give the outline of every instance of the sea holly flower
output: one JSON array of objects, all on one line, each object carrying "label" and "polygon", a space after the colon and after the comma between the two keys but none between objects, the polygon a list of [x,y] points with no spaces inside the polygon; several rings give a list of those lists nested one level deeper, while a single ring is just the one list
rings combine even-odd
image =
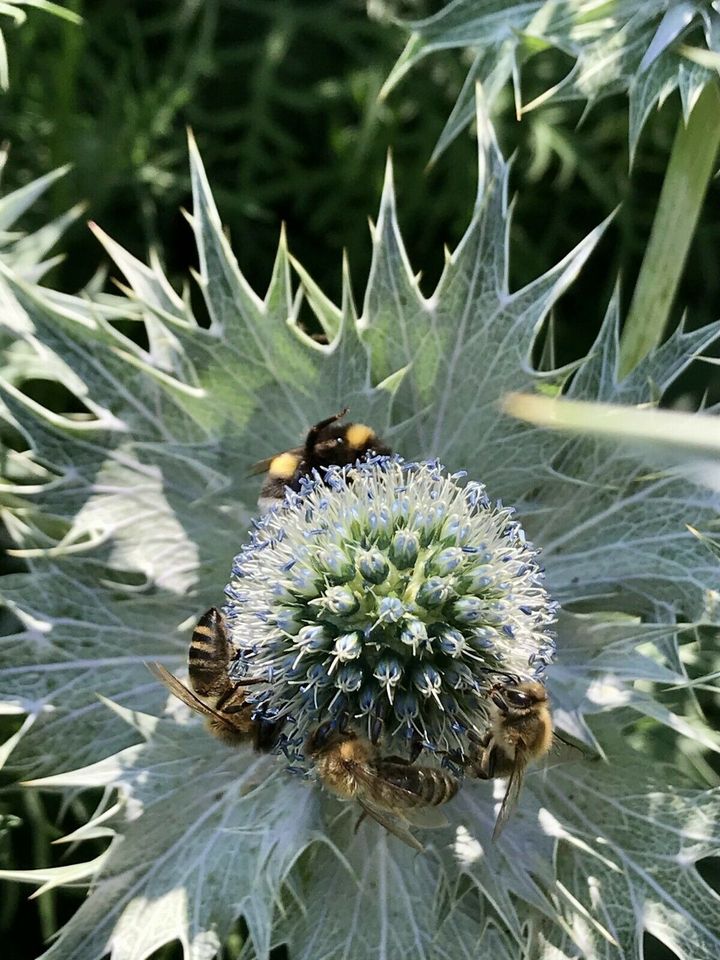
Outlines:
[{"label": "sea holly flower", "polygon": [[[616,301],[589,356],[572,370],[535,369],[530,359],[549,309],[577,275],[602,230],[598,229],[545,275],[518,292],[507,289],[507,166],[481,116],[479,193],[471,221],[431,297],[423,296],[402,244],[389,171],[374,235],[373,266],[359,316],[348,288],[337,308],[288,255],[283,238],[265,299],[249,288],[232,255],[195,147],[191,147],[195,232],[210,326],[201,326],[157,266],[146,267],[97,231],[133,292],[125,313],[147,329],[147,348],[125,338],[114,322],[123,312],[86,299],[54,296],[2,267],[3,294],[25,318],[23,341],[82,404],[81,417],[49,411],[24,393],[22,378],[1,381],[3,414],[14,431],[3,494],[8,528],[29,570],[5,578],[3,597],[16,629],[1,645],[3,709],[18,713],[18,730],[2,750],[7,770],[36,788],[72,794],[83,787],[107,788],[95,816],[67,839],[110,838],[101,857],[44,871],[14,871],[16,879],[51,885],[93,878],[92,891],[45,955],[51,960],[131,960],[177,938],[193,960],[213,957],[239,917],[246,927],[245,954],[265,957],[279,943],[295,958],[406,956],[638,957],[644,930],[666,941],[682,960],[710,960],[719,954],[718,897],[702,878],[697,862],[716,855],[720,796],[705,783],[701,749],[718,750],[718,736],[696,717],[686,666],[697,631],[718,625],[718,561],[708,546],[717,517],[718,493],[601,438],[566,438],[505,416],[499,402],[511,391],[533,392],[539,381],[576,399],[640,405],[657,400],[720,330],[676,331],[627,377],[618,378]],[[228,608],[234,642],[247,661],[281,673],[277,709],[347,698],[361,725],[385,702],[401,737],[414,722],[436,742],[464,736],[451,717],[474,722],[473,684],[500,652],[526,671],[550,658],[550,628],[557,631],[558,656],[545,673],[557,727],[588,745],[588,759],[528,772],[517,809],[497,844],[490,841],[503,784],[466,779],[447,811],[448,827],[422,835],[429,849],[421,856],[308,781],[288,773],[285,759],[228,747],[213,739],[149,674],[144,662],[156,660],[181,674],[193,623],[203,609],[220,603],[236,556]],[[251,578],[280,557],[257,547],[271,531],[280,545],[281,512],[251,525],[260,486],[246,474],[257,459],[297,445],[309,426],[346,404],[418,470],[404,493],[366,509],[361,525],[331,532],[312,558],[288,556],[268,583]],[[394,461],[337,490],[311,485],[303,500],[322,516],[404,469]],[[320,344],[301,331],[291,264],[329,342]],[[492,523],[516,531],[505,540],[518,552],[506,577]],[[470,478],[427,504],[428,489],[463,469]],[[284,539],[306,540],[305,514],[285,515]],[[527,540],[542,548],[545,584],[533,583],[535,555]],[[289,764],[307,769],[300,745],[287,744]],[[383,641],[374,651],[365,632],[372,617]],[[490,534],[477,540],[464,526],[488,522]],[[458,507],[473,489],[479,498],[467,517]],[[515,520],[493,505],[498,498],[519,510]],[[563,605],[552,628],[548,595]],[[246,636],[239,624],[253,608],[257,616]],[[457,509],[439,515],[449,496]]]},{"label": "sea holly flower", "polygon": [[487,701],[491,685],[501,677],[539,678],[552,657],[555,642],[550,629],[556,610],[543,585],[536,549],[528,542],[511,509],[490,501],[483,486],[473,481],[461,486],[461,475],[448,475],[438,462],[406,463],[400,458],[377,457],[349,468],[333,468],[307,482],[301,494],[288,490],[284,502],[257,523],[251,539],[235,559],[225,612],[230,635],[240,656],[235,666],[238,676],[268,681],[253,697],[260,712],[292,721],[293,764],[302,758],[302,745],[315,726],[331,717],[339,724],[362,718],[368,737],[381,725],[383,749],[397,755],[413,740],[441,756],[469,754],[471,737],[483,735],[488,719]]}]

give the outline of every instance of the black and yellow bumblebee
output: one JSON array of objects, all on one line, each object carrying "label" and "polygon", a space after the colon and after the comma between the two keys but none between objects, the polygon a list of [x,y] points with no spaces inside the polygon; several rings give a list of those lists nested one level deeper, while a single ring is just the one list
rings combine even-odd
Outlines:
[{"label": "black and yellow bumblebee", "polygon": [[349,409],[345,408],[338,413],[312,426],[305,437],[304,445],[275,455],[257,463],[251,469],[251,474],[267,473],[257,502],[263,513],[284,497],[286,487],[299,492],[302,478],[312,473],[314,469],[351,464],[369,454],[388,455],[391,451],[370,426],[360,423],[339,424]]}]

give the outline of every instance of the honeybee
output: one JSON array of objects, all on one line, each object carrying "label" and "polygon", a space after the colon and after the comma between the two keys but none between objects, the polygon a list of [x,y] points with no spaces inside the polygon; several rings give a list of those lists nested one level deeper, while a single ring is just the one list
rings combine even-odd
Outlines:
[{"label": "honeybee", "polygon": [[363,815],[369,815],[389,831],[421,853],[425,849],[407,827],[411,823],[420,826],[442,826],[447,820],[437,811],[428,809],[446,803],[455,795],[460,782],[444,770],[419,765],[415,766],[400,757],[380,757],[376,748],[370,741],[350,731],[340,732],[329,723],[323,723],[307,739],[305,749],[313,761],[322,783],[332,792],[343,799],[357,801],[363,809]]},{"label": "honeybee", "polygon": [[159,663],[155,662],[148,665],[152,673],[170,689],[172,693],[193,710],[203,715],[211,732],[224,742],[233,745],[251,741],[257,751],[268,752],[276,745],[282,723],[252,717],[258,707],[247,702],[245,687],[261,680],[240,681],[231,679],[228,673],[232,652],[222,615],[216,608],[211,608],[200,619],[193,632],[188,653],[188,665],[191,690]]},{"label": "honeybee", "polygon": [[300,489],[300,480],[314,469],[351,464],[371,452],[381,455],[390,454],[390,448],[379,438],[371,427],[360,423],[338,424],[347,413],[348,407],[316,424],[307,433],[304,445],[284,452],[258,462],[250,470],[251,475],[267,472],[261,491],[258,503],[261,510],[265,512],[283,497],[286,485],[296,491]]},{"label": "honeybee", "polygon": [[517,802],[527,766],[531,761],[540,759],[548,753],[553,743],[554,735],[548,695],[544,685],[535,681],[513,682],[495,683],[490,690],[491,712],[489,732],[477,745],[479,751],[466,762],[466,771],[480,779],[507,778],[508,782],[493,832],[493,841],[498,838]]}]

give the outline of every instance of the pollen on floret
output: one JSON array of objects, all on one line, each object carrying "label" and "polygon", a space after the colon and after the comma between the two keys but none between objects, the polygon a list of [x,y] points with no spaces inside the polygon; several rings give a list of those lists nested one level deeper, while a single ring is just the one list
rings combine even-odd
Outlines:
[{"label": "pollen on floret", "polygon": [[482,732],[487,722],[489,690],[498,678],[539,679],[555,652],[552,627],[557,609],[545,590],[536,547],[529,543],[512,509],[490,501],[481,483],[461,482],[464,474],[449,475],[437,461],[407,463],[398,457],[374,457],[350,467],[334,468],[303,481],[300,493],[289,491],[278,507],[256,522],[252,536],[235,559],[224,613],[238,657],[233,669],[239,675],[266,681],[252,688],[258,712],[288,719],[282,748],[294,764],[302,761],[302,743],[317,724],[329,721],[372,737],[382,736],[384,747],[402,753],[411,741],[440,756],[466,754],[472,737]]}]

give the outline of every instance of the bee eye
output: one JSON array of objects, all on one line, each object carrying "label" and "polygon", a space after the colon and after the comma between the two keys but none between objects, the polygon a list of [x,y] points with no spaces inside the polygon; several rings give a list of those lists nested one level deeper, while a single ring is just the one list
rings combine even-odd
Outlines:
[{"label": "bee eye", "polygon": [[530,696],[520,691],[510,688],[505,690],[505,698],[508,703],[513,706],[523,708],[529,706],[532,701]]}]

